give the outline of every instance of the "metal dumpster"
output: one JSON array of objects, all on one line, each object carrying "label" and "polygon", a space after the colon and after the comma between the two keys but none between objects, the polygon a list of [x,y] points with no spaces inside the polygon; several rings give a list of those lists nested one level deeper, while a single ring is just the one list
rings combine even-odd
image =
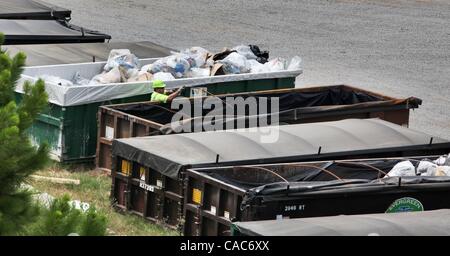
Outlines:
[{"label": "metal dumpster", "polygon": [[[130,102],[149,100],[151,92],[151,82],[133,82],[127,83],[108,84],[89,86],[63,86],[46,82],[46,90],[49,95],[50,106],[48,110],[39,117],[30,130],[31,138],[36,142],[48,141],[51,147],[51,152],[55,159],[64,162],[87,161],[93,161],[96,153],[97,133],[96,115],[99,106]],[[185,96],[190,96],[191,89],[197,87],[205,87],[210,94],[221,94],[295,87],[295,77],[301,74],[300,70],[252,74],[227,75],[199,78],[188,78],[166,81],[169,90],[183,85],[187,87]],[[106,62],[91,63],[45,66],[29,67],[25,68],[20,82],[16,89],[17,98],[20,99],[23,92],[22,86],[25,81],[35,82],[39,76],[48,74],[69,80],[78,72],[83,77],[90,78],[100,73]],[[153,58],[139,60],[142,65],[148,64],[158,60]]]},{"label": "metal dumpster", "polygon": [[[396,164],[406,159],[404,158],[389,158],[387,159],[338,160],[315,162],[287,163],[271,165],[254,165],[186,170],[185,224],[184,231],[185,235],[230,235],[230,226],[233,221],[250,221],[329,216],[345,214],[345,215],[411,211],[419,211],[450,208],[450,201],[446,199],[450,190],[450,176],[432,176],[394,177],[382,178]],[[413,159],[418,161],[424,157]],[[427,159],[434,159],[431,155]]]},{"label": "metal dumpster", "polygon": [[346,215],[328,217],[293,219],[273,220],[263,221],[241,222],[233,223],[231,231],[232,235],[237,236],[338,236],[422,236],[450,236],[450,210],[446,209],[420,212],[411,212],[384,214]]},{"label": "metal dumpster", "polygon": [[71,11],[67,9],[40,1],[41,0],[0,0],[0,19],[64,19],[62,20],[70,19]]},{"label": "metal dumpster", "polygon": [[[443,154],[450,151],[450,142],[439,138],[432,138],[428,135],[378,119],[348,119],[340,121],[289,125],[265,128],[263,133],[256,128],[209,132],[176,134],[172,135],[119,139],[114,140],[112,146],[112,185],[111,196],[118,208],[128,210],[155,222],[174,227],[182,225],[183,220],[184,188],[185,170],[192,168],[232,166],[247,164],[262,164],[333,159],[424,155]],[[271,143],[261,143],[263,137],[276,131],[280,132],[277,140]],[[189,191],[186,198],[201,197],[201,193]]]},{"label": "metal dumpster", "polygon": [[[222,100],[231,97],[235,98],[240,97],[244,98],[255,97],[259,103],[259,97],[279,97],[279,123],[284,124],[290,124],[340,120],[347,118],[371,118],[378,117],[384,120],[401,125],[408,126],[409,120],[409,110],[416,108],[421,104],[421,100],[413,97],[398,99],[346,85],[334,85],[317,87],[275,90],[256,92],[232,94],[217,96]],[[156,135],[172,133],[170,121],[177,110],[171,108],[170,104],[160,104],[148,102],[104,106],[100,107],[98,115],[99,126],[96,164],[98,168],[110,171],[111,167],[111,149],[112,139]],[[209,112],[205,111],[201,116],[205,116]],[[226,130],[226,125],[222,126]]]},{"label": "metal dumpster", "polygon": [[71,24],[64,20],[36,20],[4,19],[0,19],[0,30],[5,36],[5,40],[4,45],[21,44],[42,44],[65,43],[85,43],[104,42],[112,38],[110,35],[104,34],[96,31],[90,30]]}]

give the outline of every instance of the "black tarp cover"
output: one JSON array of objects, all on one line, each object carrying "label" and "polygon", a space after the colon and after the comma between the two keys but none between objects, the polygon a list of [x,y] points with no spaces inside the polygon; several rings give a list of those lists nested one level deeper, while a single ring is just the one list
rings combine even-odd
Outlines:
[{"label": "black tarp cover", "polygon": [[[271,93],[265,92],[217,96],[224,101],[226,97],[235,97],[240,96],[245,98],[252,96],[260,103],[260,98],[279,97],[279,112],[266,115],[269,125],[274,115],[278,115],[279,122],[288,122],[306,115],[340,113],[346,111],[356,113],[370,109],[389,109],[402,106],[406,109],[413,108],[417,108],[422,102],[420,99],[413,97],[402,99],[396,99],[343,85],[336,85],[301,89],[281,90]],[[186,120],[182,123],[171,123],[173,116],[178,110],[172,109],[170,104],[140,103],[132,104],[112,106],[106,106],[113,109],[154,122],[162,126],[160,130],[164,134],[170,134],[175,133],[174,129],[187,124],[191,125],[191,131],[198,131],[202,129],[198,127],[203,123],[192,121],[195,119],[202,119],[210,110],[206,109],[201,116]],[[215,122],[220,123],[220,127],[226,128],[229,122],[235,123],[239,119],[243,118],[246,122],[246,127],[249,127],[249,119],[258,119],[262,116],[248,116],[247,112],[246,115],[240,117],[236,115],[232,118],[222,119],[216,118]],[[226,103],[222,103],[222,108],[227,107]],[[267,108],[270,109],[270,103]]]},{"label": "black tarp cover", "polygon": [[429,177],[425,176],[405,176],[403,177],[392,177],[372,180],[366,179],[349,179],[326,181],[282,182],[272,183],[248,190],[245,194],[242,202],[241,207],[249,206],[262,201],[266,202],[275,201],[282,199],[289,199],[319,196],[323,197],[326,196],[335,197],[342,195],[349,198],[353,195],[384,194],[388,191],[398,190],[404,193],[409,192],[440,190],[445,189],[444,193],[450,192],[450,177],[444,176]]},{"label": "black tarp cover", "polygon": [[70,10],[47,3],[42,1],[36,0],[0,0],[0,19],[65,19],[70,18],[71,12]]},{"label": "black tarp cover", "polygon": [[57,65],[61,64],[82,63],[92,62],[95,56],[95,61],[107,61],[111,49],[128,49],[139,58],[155,58],[169,56],[172,49],[161,46],[147,41],[141,42],[121,42],[99,43],[62,44],[44,44],[22,45],[11,45],[3,47],[5,49],[9,52],[11,56],[21,51],[27,55],[27,66]]},{"label": "black tarp cover", "polygon": [[450,235],[450,209],[419,212],[409,212],[382,214],[350,215],[344,215],[328,217],[301,218],[293,219],[241,222],[233,223],[233,229],[237,230],[239,235],[258,236],[366,236],[370,235],[391,236],[414,236],[412,235],[425,236]]},{"label": "black tarp cover", "polygon": [[[252,164],[307,160],[329,157],[329,158],[385,152],[400,151],[405,152],[409,150],[445,148],[450,148],[450,142],[440,138],[433,138],[433,143],[428,145],[432,136],[378,119],[348,119],[340,121],[266,127],[263,132],[256,128],[211,132],[178,134],[172,135],[141,137],[113,140],[112,154],[141,164],[156,170],[169,177],[177,178],[180,170],[184,167],[194,167],[204,165],[213,165],[217,162],[223,165]],[[269,139],[268,134],[278,134],[278,138],[270,143],[261,143],[262,139]]]},{"label": "black tarp cover", "polygon": [[7,19],[0,19],[0,30],[5,36],[5,45],[12,44],[38,44],[61,43],[72,43],[95,42],[103,42],[107,39],[111,39],[111,36],[70,24],[65,21],[49,20],[29,20]]}]

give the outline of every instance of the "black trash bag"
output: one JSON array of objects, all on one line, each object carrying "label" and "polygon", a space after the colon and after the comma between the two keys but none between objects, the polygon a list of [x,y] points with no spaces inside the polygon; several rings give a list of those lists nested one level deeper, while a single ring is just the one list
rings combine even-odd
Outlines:
[{"label": "black trash bag", "polygon": [[249,45],[250,48],[254,55],[257,56],[257,61],[262,64],[266,63],[268,61],[269,57],[269,51],[261,51],[259,47],[256,45]]}]

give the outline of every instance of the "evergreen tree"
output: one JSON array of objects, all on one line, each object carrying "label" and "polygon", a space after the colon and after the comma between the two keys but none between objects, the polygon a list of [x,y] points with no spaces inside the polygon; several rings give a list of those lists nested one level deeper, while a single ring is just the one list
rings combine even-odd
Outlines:
[{"label": "evergreen tree", "polygon": [[52,236],[66,236],[71,234],[75,234],[83,236],[103,236],[106,234],[107,222],[105,215],[99,212],[97,212],[94,206],[90,206],[86,212],[76,209],[74,205],[70,202],[70,198],[67,194],[61,197],[53,200],[49,208],[43,207],[38,221],[32,224],[26,234],[27,235]]},{"label": "evergreen tree", "polygon": [[16,105],[14,91],[24,67],[26,58],[25,53],[19,53],[11,58],[8,53],[1,48],[4,41],[4,36],[0,33],[0,235],[9,234],[13,234],[19,232],[24,225],[34,220],[38,213],[38,209],[33,202],[29,191],[21,189],[21,185],[28,176],[45,165],[48,159],[48,145],[42,145],[37,148],[32,146],[26,132],[38,114],[47,105],[48,97],[45,91],[45,84],[41,79],[34,84],[24,83],[23,89],[24,93],[20,104]]},{"label": "evergreen tree", "polygon": [[107,221],[106,216],[97,212],[94,206],[91,206],[86,213],[86,214],[85,218],[81,224],[81,230],[80,235],[87,236],[104,236],[106,233],[107,225]]}]

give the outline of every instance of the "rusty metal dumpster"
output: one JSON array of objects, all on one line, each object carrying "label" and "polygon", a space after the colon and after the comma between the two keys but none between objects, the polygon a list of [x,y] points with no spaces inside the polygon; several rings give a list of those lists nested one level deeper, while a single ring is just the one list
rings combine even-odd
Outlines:
[{"label": "rusty metal dumpster", "polygon": [[[335,159],[344,159],[443,154],[450,150],[450,142],[439,138],[433,138],[428,135],[378,119],[348,119],[340,121],[289,125],[272,127],[260,133],[257,128],[210,132],[176,134],[172,135],[119,139],[113,140],[112,153],[112,186],[111,195],[117,207],[131,211],[149,220],[172,227],[182,225],[183,220],[184,188],[185,170],[192,168],[232,166],[247,164],[263,164],[305,161],[315,161]],[[279,138],[271,143],[262,143],[263,137],[276,131],[279,131]],[[195,198],[200,194],[194,191]],[[236,147],[240,150],[231,150]],[[187,198],[192,198],[189,193]]]},{"label": "rusty metal dumpster", "polygon": [[[385,159],[341,160],[276,164],[272,165],[253,165],[187,170],[186,177],[185,218],[184,235],[230,235],[230,227],[233,221],[279,220],[293,218],[302,218],[326,216],[380,213],[450,209],[450,201],[446,199],[450,189],[450,176],[419,176],[389,177],[385,176],[396,164],[411,158],[389,158]],[[418,163],[422,158],[435,159],[433,155],[414,159]]]}]

